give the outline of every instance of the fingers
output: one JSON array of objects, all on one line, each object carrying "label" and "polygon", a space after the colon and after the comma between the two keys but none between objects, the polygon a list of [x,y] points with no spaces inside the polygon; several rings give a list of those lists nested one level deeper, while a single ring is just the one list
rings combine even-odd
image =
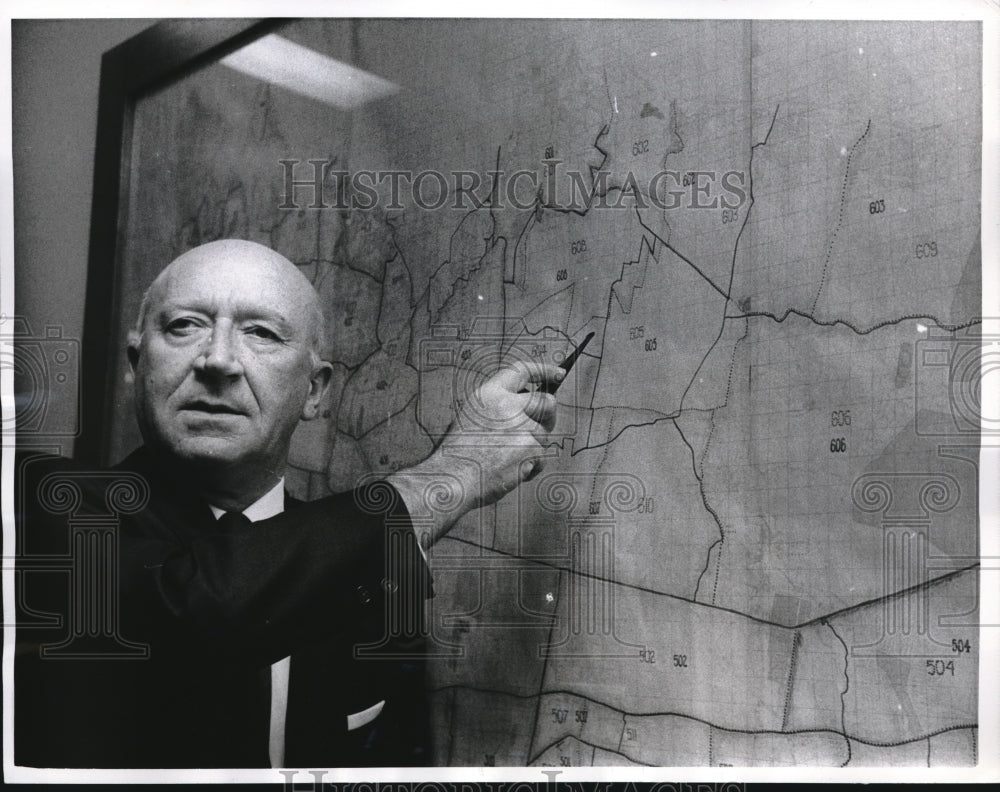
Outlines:
[{"label": "fingers", "polygon": [[529,382],[540,384],[551,385],[557,384],[563,380],[566,374],[565,370],[557,365],[549,363],[539,363],[528,367]]},{"label": "fingers", "polygon": [[531,480],[538,476],[541,473],[544,466],[544,460],[541,458],[534,458],[523,464],[523,471],[522,482],[526,482]]},{"label": "fingers", "polygon": [[[557,383],[566,373],[556,365],[521,361],[517,361],[510,366],[500,369],[485,382],[480,392],[493,394],[484,400],[492,405],[496,416],[505,416],[510,430],[527,430],[538,439],[542,439],[555,427],[557,411],[556,397],[542,387],[526,391],[526,386],[537,384],[543,386],[550,383]],[[521,415],[528,417],[534,425],[526,427],[521,425]]]},{"label": "fingers", "polygon": [[557,402],[555,396],[539,390],[529,394],[522,409],[525,415],[538,424],[547,432],[551,432],[555,426],[557,411]]},{"label": "fingers", "polygon": [[553,389],[565,376],[566,372],[555,364],[517,360],[503,367],[496,372],[491,379],[505,389],[515,393],[525,390],[529,384],[533,383]]},{"label": "fingers", "polygon": [[544,469],[545,461],[543,457],[529,457],[521,460],[517,465],[514,478],[502,484],[502,492],[501,497],[514,491],[522,484],[530,481],[536,478]]}]

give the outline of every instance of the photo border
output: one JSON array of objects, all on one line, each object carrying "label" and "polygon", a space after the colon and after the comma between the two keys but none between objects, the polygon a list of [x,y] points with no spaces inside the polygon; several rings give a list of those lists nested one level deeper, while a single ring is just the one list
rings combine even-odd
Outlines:
[{"label": "photo border", "polygon": [[[908,781],[942,782],[998,780],[1000,733],[998,729],[1000,622],[1000,563],[1000,487],[1000,448],[983,446],[980,467],[980,523],[981,557],[994,562],[981,570],[981,622],[994,628],[980,628],[980,745],[986,747],[978,768],[846,768],[840,771],[824,768],[652,768],[573,768],[555,772],[537,768],[420,768],[387,775],[384,780],[432,782],[528,781],[538,783],[593,781],[661,782],[680,777],[688,784],[727,781],[841,781],[870,783]],[[1000,77],[1000,10],[995,3],[970,0],[955,2],[860,3],[810,2],[742,3],[707,0],[698,4],[621,2],[614,5],[616,16],[644,17],[802,19],[962,19],[983,21],[983,98],[982,219],[1000,217],[1000,158],[998,152]],[[13,767],[12,704],[13,630],[5,630],[3,662],[4,694],[3,749],[5,782],[25,783],[121,783],[125,782],[226,783],[253,781],[288,782],[287,771],[149,771],[41,770]],[[4,77],[0,84],[0,129],[4,152],[0,172],[5,200],[0,206],[0,314],[13,316],[14,218],[11,153],[10,18],[66,18],[87,16],[81,3],[11,1],[5,4],[0,44],[4,57]],[[983,316],[1000,316],[999,229],[996,220],[982,224],[983,276]],[[210,0],[195,6],[172,1],[143,7],[149,13],[226,18],[235,11],[258,17],[277,11],[273,2],[218,3]],[[608,16],[607,3],[546,4],[514,2],[483,8],[481,16]],[[340,4],[289,2],[280,9],[304,15],[414,16],[414,9],[402,3]],[[2,463],[4,543],[5,557],[13,546],[12,510],[13,458],[5,449]],[[90,332],[91,290],[89,283],[83,361],[107,360],[107,341]],[[106,416],[102,382],[97,403],[97,387],[81,401],[81,414]],[[95,8],[101,16],[136,16],[136,5],[108,1]],[[371,771],[338,770],[326,777],[330,782],[372,782]],[[117,238],[95,238],[96,210],[89,250],[91,263],[99,253],[117,249]],[[108,198],[105,162],[98,159],[94,187],[95,206]],[[456,5],[420,8],[420,16],[465,16],[470,8]],[[13,573],[5,568],[3,579],[5,621],[12,621]],[[4,369],[1,382],[4,414],[13,411],[12,376]],[[983,412],[999,413],[1000,393],[983,391]],[[99,443],[90,437],[80,437],[77,447],[85,454],[100,454]],[[139,89],[120,91],[122,115]],[[113,280],[117,263],[111,257],[101,265],[109,268]],[[98,128],[122,123],[103,115]],[[107,320],[113,318],[114,299],[108,294]],[[301,770],[293,780],[310,783],[310,776]],[[114,168],[121,174],[121,139]],[[115,230],[120,205],[114,203]],[[997,332],[998,327],[984,326],[983,332]],[[120,180],[110,191],[119,195]],[[193,52],[188,66],[199,56]],[[107,147],[99,137],[98,148]]]}]

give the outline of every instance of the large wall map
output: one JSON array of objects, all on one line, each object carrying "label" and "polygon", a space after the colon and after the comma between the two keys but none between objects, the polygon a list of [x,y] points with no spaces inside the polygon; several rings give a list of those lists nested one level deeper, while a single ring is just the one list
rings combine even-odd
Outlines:
[{"label": "large wall map", "polygon": [[[323,296],[337,376],[322,420],[301,426],[288,484],[311,498],[424,459],[446,428],[471,370],[517,356],[558,361],[590,332],[595,336],[559,391],[559,418],[544,473],[492,507],[470,515],[432,551],[436,594],[431,612],[429,678],[438,765],[969,765],[977,762],[978,588],[977,490],[980,303],[981,26],[976,23],[884,23],[304,20],[278,34],[399,86],[390,97],[340,109],[216,64],[143,100],[136,113],[125,266],[137,276],[122,286],[123,327],[155,271],[193,244],[229,235],[264,241],[298,263]],[[123,421],[114,438],[119,453],[136,443],[135,429]],[[313,161],[332,163],[315,184]]]}]

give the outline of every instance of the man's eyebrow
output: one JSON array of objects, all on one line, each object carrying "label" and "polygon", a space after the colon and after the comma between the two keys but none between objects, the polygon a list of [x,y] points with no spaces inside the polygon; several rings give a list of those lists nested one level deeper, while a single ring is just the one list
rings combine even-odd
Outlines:
[{"label": "man's eyebrow", "polygon": [[234,318],[238,321],[254,321],[258,320],[265,321],[275,324],[278,328],[285,332],[290,333],[294,333],[294,324],[287,316],[275,310],[265,307],[255,306],[253,307],[237,307],[234,313]]},{"label": "man's eyebrow", "polygon": [[206,315],[211,315],[213,312],[211,306],[194,301],[181,301],[161,300],[158,304],[153,307],[152,314],[163,317],[171,313],[188,311]]},{"label": "man's eyebrow", "polygon": [[[233,312],[233,318],[237,321],[252,321],[259,320],[273,323],[281,330],[290,334],[294,332],[294,324],[285,314],[266,306],[243,306],[237,305]],[[177,312],[190,311],[210,317],[215,316],[218,311],[217,307],[211,302],[205,302],[198,299],[189,300],[162,301],[155,312],[162,316],[171,312]]]}]

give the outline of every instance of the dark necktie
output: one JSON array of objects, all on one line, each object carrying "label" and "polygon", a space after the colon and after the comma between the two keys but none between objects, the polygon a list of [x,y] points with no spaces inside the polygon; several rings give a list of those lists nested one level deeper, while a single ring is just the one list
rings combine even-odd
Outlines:
[{"label": "dark necktie", "polygon": [[251,525],[252,521],[244,514],[238,511],[225,511],[218,519],[217,523],[219,530],[228,533],[234,533],[245,529]]},{"label": "dark necktie", "polygon": [[[245,530],[252,525],[252,521],[244,514],[238,511],[226,511],[218,518],[217,523],[219,531],[228,534],[234,534]],[[256,696],[270,708],[271,688],[271,670],[269,665],[264,665],[258,669],[255,675]],[[264,727],[261,737],[261,744],[266,756],[268,742],[270,741],[269,732],[269,727],[266,720],[261,720]]]}]

